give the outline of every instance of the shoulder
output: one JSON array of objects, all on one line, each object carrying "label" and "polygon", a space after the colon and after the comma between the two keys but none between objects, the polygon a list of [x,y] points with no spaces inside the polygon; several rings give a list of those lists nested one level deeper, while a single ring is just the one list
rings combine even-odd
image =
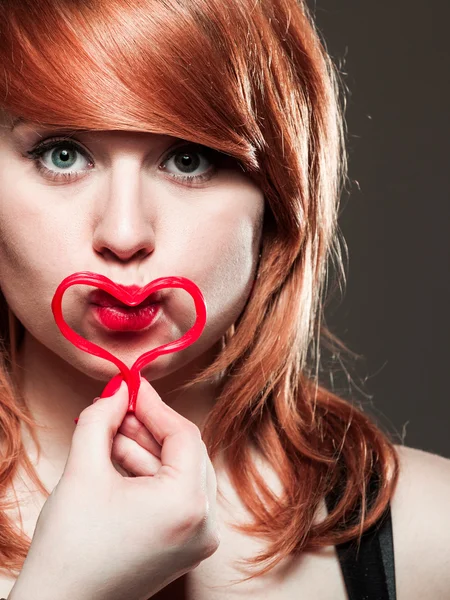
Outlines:
[{"label": "shoulder", "polygon": [[450,599],[450,512],[449,508],[450,490],[450,460],[441,456],[413,448],[396,445],[400,463],[400,472],[397,486],[391,501],[397,591],[399,600],[405,598],[414,599],[431,598],[438,600]]}]

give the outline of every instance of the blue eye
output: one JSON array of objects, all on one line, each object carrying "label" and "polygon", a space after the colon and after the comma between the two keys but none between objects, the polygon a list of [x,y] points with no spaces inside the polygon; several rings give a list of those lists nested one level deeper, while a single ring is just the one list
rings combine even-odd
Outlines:
[{"label": "blue eye", "polygon": [[[93,169],[93,162],[88,156],[87,152],[80,146],[69,139],[65,138],[60,140],[47,140],[39,144],[30,151],[27,152],[28,158],[33,161],[37,170],[47,178],[54,180],[64,180],[68,181],[73,179],[79,178],[79,171],[72,170],[77,161],[77,155],[81,156],[86,165],[83,172]],[[53,170],[44,164],[43,160],[47,154],[53,166],[63,170],[58,172]]]},{"label": "blue eye", "polygon": [[[165,165],[173,158],[175,158],[174,163],[177,169],[181,170],[184,175],[179,175],[169,174],[174,178],[189,182],[194,181],[201,181],[209,179],[212,175],[215,166],[219,159],[214,157],[219,154],[208,148],[193,144],[189,144],[182,147],[178,147],[171,151],[162,164]],[[213,169],[209,168],[205,173],[198,175],[191,175],[191,173],[198,169],[201,165],[203,161],[198,158],[200,156],[207,157],[207,163],[213,164]]]},{"label": "blue eye", "polygon": [[[70,181],[81,177],[93,169],[94,163],[85,150],[70,138],[64,138],[45,140],[26,153],[28,158],[33,161],[37,169],[44,177],[55,181],[59,180]],[[218,170],[219,163],[225,159],[226,155],[202,145],[192,143],[188,143],[170,150],[158,168],[162,171],[167,172],[170,177],[183,183],[187,186],[211,179]],[[167,168],[171,163],[181,174],[172,173]],[[194,173],[203,166],[205,172],[198,174]],[[204,166],[206,162],[206,170]]]}]

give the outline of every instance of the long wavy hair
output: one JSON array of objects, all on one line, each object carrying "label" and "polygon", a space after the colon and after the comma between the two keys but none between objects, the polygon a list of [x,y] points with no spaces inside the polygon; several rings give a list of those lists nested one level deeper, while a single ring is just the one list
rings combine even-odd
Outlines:
[{"label": "long wavy hair", "polygon": [[[345,144],[345,94],[341,78],[303,0],[21,0],[1,0],[0,7],[0,104],[5,114],[57,129],[128,130],[171,135],[205,145],[231,156],[264,192],[266,207],[260,261],[254,289],[242,314],[225,336],[222,352],[188,387],[219,373],[225,374],[218,399],[204,427],[203,438],[213,461],[221,449],[234,485],[253,518],[253,523],[234,524],[236,529],[267,541],[266,550],[245,562],[250,579],[267,572],[285,557],[359,538],[386,510],[398,478],[399,460],[393,441],[361,408],[330,390],[320,380],[320,350],[324,343],[340,344],[324,324],[324,305],[331,266],[338,280],[345,283],[340,233],[337,222],[339,202],[348,177]],[[12,506],[5,493],[21,465],[43,493],[49,495],[25,453],[21,438],[21,423],[27,423],[37,444],[34,422],[17,385],[16,353],[25,329],[0,296],[0,333],[3,346],[0,367],[0,433],[1,437],[0,564],[12,573],[20,571],[31,541],[16,527],[4,511]],[[253,445],[282,481],[282,494],[275,494],[260,475],[250,453]],[[320,523],[315,520],[321,499],[338,485],[344,490],[340,502]],[[368,482],[375,472],[380,483],[375,497],[369,499]],[[344,517],[355,509],[359,518],[350,524]]]}]

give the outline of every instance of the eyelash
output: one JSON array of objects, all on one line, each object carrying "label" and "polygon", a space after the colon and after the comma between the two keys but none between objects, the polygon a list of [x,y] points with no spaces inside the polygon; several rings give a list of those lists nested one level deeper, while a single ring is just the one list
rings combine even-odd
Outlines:
[{"label": "eyelash", "polygon": [[[85,150],[70,138],[61,138],[46,140],[38,144],[31,150],[26,152],[26,158],[32,161],[37,170],[47,178],[56,181],[70,181],[81,178],[78,172],[57,173],[46,168],[40,161],[41,157],[48,151],[58,148],[70,149],[81,153],[89,163],[89,166],[93,164]],[[214,167],[201,175],[176,175],[168,173],[169,176],[179,181],[188,186],[195,186],[197,182],[209,180],[217,171],[217,166],[220,160],[221,153],[205,146],[193,143],[188,143],[172,149],[164,159],[162,164],[164,164],[174,156],[183,151],[189,150],[207,157]]]}]

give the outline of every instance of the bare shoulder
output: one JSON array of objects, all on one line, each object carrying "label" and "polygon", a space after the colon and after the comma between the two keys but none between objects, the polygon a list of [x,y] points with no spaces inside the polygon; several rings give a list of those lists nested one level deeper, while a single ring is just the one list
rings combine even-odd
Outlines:
[{"label": "bare shoulder", "polygon": [[448,600],[450,594],[450,460],[441,456],[410,447],[395,445],[400,461],[400,473],[397,487],[391,501],[397,590],[399,600],[431,598],[435,600]]}]

